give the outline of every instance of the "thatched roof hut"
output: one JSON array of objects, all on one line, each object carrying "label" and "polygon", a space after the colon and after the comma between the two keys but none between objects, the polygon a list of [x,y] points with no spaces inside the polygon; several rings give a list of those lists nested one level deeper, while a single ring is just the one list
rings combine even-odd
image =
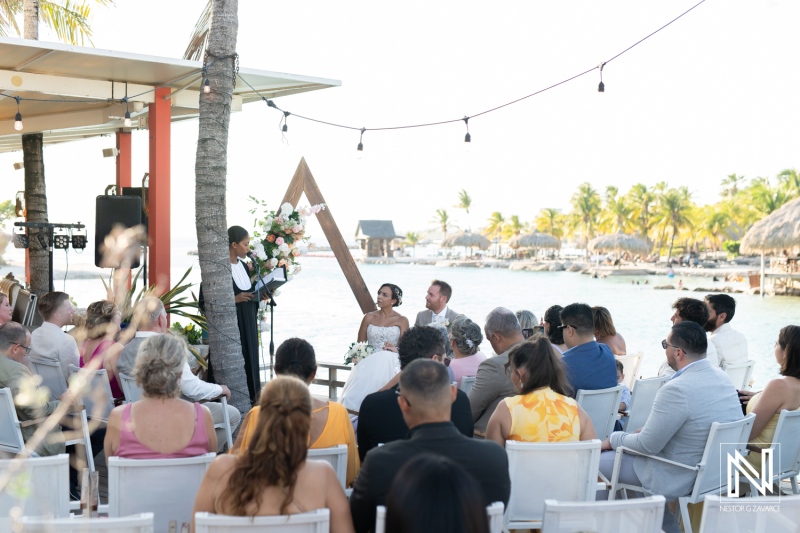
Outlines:
[{"label": "thatched roof hut", "polygon": [[459,234],[451,236],[442,241],[441,246],[445,248],[451,248],[456,246],[475,247],[484,250],[489,249],[490,242],[487,238],[479,234],[468,232],[464,232]]},{"label": "thatched roof hut", "polygon": [[765,253],[779,252],[783,250],[792,250],[800,247],[800,197],[787,203],[752,226],[742,239],[739,252],[747,254],[760,252]]},{"label": "thatched roof hut", "polygon": [[598,236],[589,241],[588,246],[589,251],[600,251],[613,250],[618,251],[622,250],[634,253],[649,253],[651,246],[647,242],[637,237],[618,232],[613,234]]},{"label": "thatched roof hut", "polygon": [[537,231],[529,234],[520,235],[516,236],[509,240],[508,245],[513,249],[525,248],[542,249],[560,249],[562,244],[560,239],[545,233],[541,233]]}]

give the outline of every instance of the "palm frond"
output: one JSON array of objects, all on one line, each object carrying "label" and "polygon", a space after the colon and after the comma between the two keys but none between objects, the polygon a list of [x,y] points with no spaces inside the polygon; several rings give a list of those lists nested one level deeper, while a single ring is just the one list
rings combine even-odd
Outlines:
[{"label": "palm frond", "polygon": [[79,4],[72,0],[63,0],[59,2],[41,0],[40,5],[40,18],[43,23],[54,30],[59,40],[70,44],[83,45],[88,41],[92,45],[91,37],[92,33],[89,19],[91,11],[88,3]]},{"label": "palm frond", "polygon": [[22,10],[22,0],[0,0],[0,36],[4,37],[9,36],[11,29],[18,35],[21,35],[21,31],[16,19],[17,14]]},{"label": "palm frond", "polygon": [[184,53],[183,58],[191,60],[200,60],[203,56],[208,43],[212,18],[212,0],[208,1],[201,14],[190,37],[190,41]]}]

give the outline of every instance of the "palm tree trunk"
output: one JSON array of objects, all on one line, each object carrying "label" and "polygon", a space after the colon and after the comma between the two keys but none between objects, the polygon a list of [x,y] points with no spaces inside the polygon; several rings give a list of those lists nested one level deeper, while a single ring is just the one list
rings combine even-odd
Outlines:
[{"label": "palm tree trunk", "polygon": [[[43,133],[22,135],[25,195],[27,222],[48,222],[47,200],[44,176],[43,149]],[[49,254],[48,247],[50,237],[46,231],[32,228],[29,232],[31,236],[29,250],[30,278],[29,283],[32,292],[40,297],[50,291],[49,282],[50,277]],[[44,247],[36,236],[40,234],[45,236]]]},{"label": "palm tree trunk", "polygon": [[[201,275],[209,334],[211,362],[216,382],[229,386],[232,392],[231,403],[243,412],[249,410],[250,404],[233,293],[227,234],[226,190],[228,130],[230,118],[234,71],[232,59],[209,59],[208,72],[212,90],[209,94],[200,93],[199,124],[195,170],[196,174],[195,217]],[[238,0],[214,0],[208,50],[213,56],[220,58],[235,54],[238,29]]]},{"label": "palm tree trunk", "polygon": [[[27,215],[26,220],[30,222],[48,222],[47,203],[43,157],[43,135],[39,133],[22,135],[23,160],[25,167],[25,194]],[[30,278],[28,282],[33,293],[40,297],[49,291],[50,270],[48,249],[42,246],[37,238],[31,238],[29,252]],[[24,24],[23,35],[25,39],[38,40],[39,10],[39,0],[24,0],[23,5]],[[32,229],[29,234],[34,237],[41,231]]]},{"label": "palm tree trunk", "polygon": [[675,240],[676,228],[673,227],[672,237],[671,237],[669,250],[668,255],[668,263],[670,262],[673,249],[674,241]]}]

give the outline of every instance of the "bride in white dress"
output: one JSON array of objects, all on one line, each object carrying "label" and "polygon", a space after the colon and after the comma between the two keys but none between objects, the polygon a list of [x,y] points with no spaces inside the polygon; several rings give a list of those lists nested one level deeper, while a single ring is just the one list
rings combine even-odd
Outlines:
[{"label": "bride in white dress", "polygon": [[394,284],[384,284],[379,289],[377,299],[378,310],[367,313],[363,319],[358,333],[357,342],[367,341],[376,351],[353,367],[343,390],[340,401],[351,413],[357,413],[365,396],[383,388],[400,371],[397,347],[400,337],[409,327],[408,319],[393,310],[402,303],[402,290]]}]

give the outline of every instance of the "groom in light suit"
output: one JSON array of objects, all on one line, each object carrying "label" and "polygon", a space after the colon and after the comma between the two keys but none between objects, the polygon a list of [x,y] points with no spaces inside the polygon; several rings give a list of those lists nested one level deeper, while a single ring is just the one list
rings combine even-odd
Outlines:
[{"label": "groom in light suit", "polygon": [[445,322],[452,323],[460,314],[449,308],[448,305],[452,295],[452,288],[448,283],[438,280],[433,280],[431,285],[428,290],[425,298],[426,304],[426,310],[419,312],[416,318],[415,326],[425,326],[437,322]]}]

